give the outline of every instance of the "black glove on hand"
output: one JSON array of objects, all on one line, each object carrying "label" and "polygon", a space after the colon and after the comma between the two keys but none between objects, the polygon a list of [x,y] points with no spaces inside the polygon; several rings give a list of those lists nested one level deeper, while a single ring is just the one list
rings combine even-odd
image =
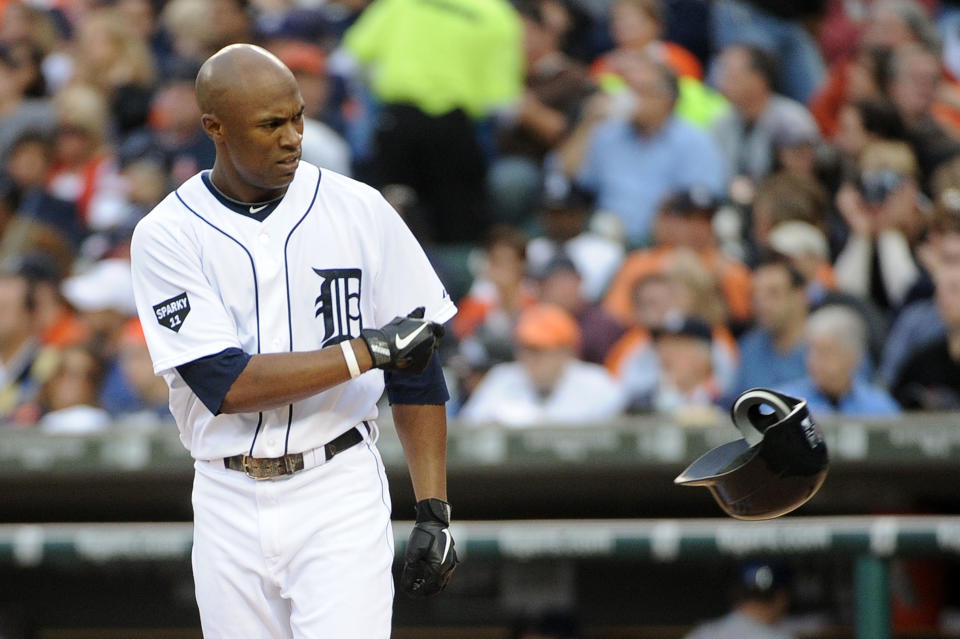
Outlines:
[{"label": "black glove on hand", "polygon": [[379,329],[361,329],[361,336],[364,340],[372,357],[374,367],[392,371],[415,374],[421,373],[425,370],[436,347],[438,339],[444,335],[443,326],[423,319],[425,311],[424,307],[419,307],[405,317],[397,317]]},{"label": "black glove on hand", "polygon": [[449,531],[450,505],[439,499],[432,498],[418,502],[416,508],[416,523],[411,533],[406,547],[404,563],[401,579],[401,589],[413,598],[420,598],[434,595],[445,588],[459,562],[454,546],[454,541]]}]

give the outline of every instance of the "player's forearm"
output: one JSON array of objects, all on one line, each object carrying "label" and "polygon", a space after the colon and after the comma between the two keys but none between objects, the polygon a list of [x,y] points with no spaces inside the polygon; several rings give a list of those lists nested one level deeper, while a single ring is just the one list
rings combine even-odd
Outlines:
[{"label": "player's forearm", "polygon": [[446,481],[446,438],[447,428],[445,407],[441,405],[406,405],[394,404],[392,408],[395,425],[405,455],[417,501],[430,498],[447,500]]},{"label": "player's forearm", "polygon": [[[252,357],[243,371],[232,384],[221,405],[221,413],[235,413],[256,412],[274,409],[306,398],[349,380],[350,372],[340,346],[336,345],[315,351],[303,352],[259,354]],[[373,367],[370,354],[363,340],[358,338],[350,341],[361,373]]]}]

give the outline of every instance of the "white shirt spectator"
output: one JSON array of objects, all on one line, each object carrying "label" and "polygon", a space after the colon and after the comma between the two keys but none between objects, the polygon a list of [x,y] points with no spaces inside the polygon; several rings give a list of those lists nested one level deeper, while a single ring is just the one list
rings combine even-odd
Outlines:
[{"label": "white shirt spectator", "polygon": [[614,418],[624,410],[625,399],[617,381],[602,366],[571,359],[550,395],[541,395],[520,363],[514,362],[500,364],[492,368],[473,393],[460,414],[461,420],[474,423],[497,423],[510,427],[519,427],[550,424],[577,426]]}]

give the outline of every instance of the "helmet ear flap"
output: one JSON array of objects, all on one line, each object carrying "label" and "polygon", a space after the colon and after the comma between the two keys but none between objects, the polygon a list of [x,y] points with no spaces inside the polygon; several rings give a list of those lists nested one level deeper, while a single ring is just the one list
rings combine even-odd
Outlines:
[{"label": "helmet ear flap", "polygon": [[732,421],[745,437],[712,449],[696,460],[674,480],[676,484],[707,487],[722,509],[732,517],[749,520],[774,518],[790,512],[812,498],[824,481],[828,467],[827,449],[820,431],[810,416],[804,400],[788,396],[768,389],[757,388],[748,390],[739,396],[731,410]]}]

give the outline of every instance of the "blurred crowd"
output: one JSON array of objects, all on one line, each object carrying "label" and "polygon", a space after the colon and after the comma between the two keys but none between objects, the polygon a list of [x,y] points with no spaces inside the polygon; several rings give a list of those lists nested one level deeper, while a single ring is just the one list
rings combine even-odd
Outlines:
[{"label": "blurred crowd", "polygon": [[815,415],[891,416],[903,411],[960,409],[960,2],[942,0],[32,0],[0,2],[0,417],[11,426],[77,432],[106,428],[118,418],[168,419],[165,383],[154,374],[132,301],[128,245],[136,221],[187,178],[213,165],[214,147],[202,130],[192,84],[201,62],[225,44],[255,41],[275,53],[297,75],[305,103],[303,160],[376,185],[417,235],[460,308],[442,345],[452,416],[464,423],[589,423],[632,413],[657,413],[689,424],[710,423],[746,388],[765,385],[807,399]]}]

